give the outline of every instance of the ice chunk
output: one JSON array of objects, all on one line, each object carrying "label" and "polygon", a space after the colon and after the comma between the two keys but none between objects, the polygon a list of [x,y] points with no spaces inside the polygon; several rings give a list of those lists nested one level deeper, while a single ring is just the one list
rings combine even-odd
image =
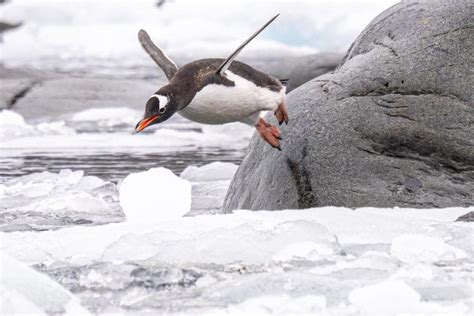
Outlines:
[{"label": "ice chunk", "polygon": [[[48,229],[77,224],[108,223],[122,220],[123,216],[118,203],[118,191],[114,184],[102,180],[96,177],[83,175],[83,171],[73,171],[65,169],[57,173],[45,172],[32,174],[11,179],[5,182],[2,186],[3,194],[0,195],[0,230],[7,231],[37,229]],[[104,191],[105,187],[109,190]]]},{"label": "ice chunk", "polygon": [[222,212],[222,207],[228,188],[230,184],[230,180],[223,180],[219,181],[199,182],[192,182],[192,204],[191,211],[186,215],[191,216],[206,214],[213,214]]},{"label": "ice chunk", "polygon": [[331,255],[334,253],[334,249],[326,244],[322,243],[322,244],[316,242],[308,241],[303,241],[305,242],[294,243],[287,246],[273,255],[273,259],[279,261],[304,260],[317,260],[321,259],[321,255]]},{"label": "ice chunk", "polygon": [[[316,255],[328,255],[338,253],[340,248],[337,238],[322,225],[301,220],[293,220],[263,227],[259,227],[258,223],[244,223],[232,228],[218,228],[202,233],[185,234],[181,236],[173,234],[155,233],[139,235],[132,234],[124,236],[108,248],[104,253],[104,258],[113,261],[118,261],[149,258],[153,256],[153,261],[159,261],[181,263],[191,262],[206,263],[210,262],[219,264],[237,262],[248,264],[268,263],[274,261],[274,256],[281,253],[284,248],[291,249],[294,245],[307,243],[313,246],[310,253],[314,260]],[[290,250],[286,250],[283,254],[290,253],[286,258],[291,255]],[[128,250],[134,248],[132,252],[123,250]]]},{"label": "ice chunk", "polygon": [[411,314],[430,315],[434,314],[447,315],[465,315],[467,308],[462,302],[450,305],[443,305],[432,302],[425,302],[421,301],[421,295],[414,289],[403,281],[397,280],[387,280],[379,283],[358,288],[353,289],[349,295],[349,302],[354,305],[364,314],[373,314],[392,315]]},{"label": "ice chunk", "polygon": [[204,165],[200,167],[193,166],[189,166],[184,169],[180,176],[182,178],[194,182],[202,182],[224,180],[231,180],[233,177],[238,167],[238,166],[232,163],[218,162],[212,162],[212,163]]},{"label": "ice chunk", "polygon": [[419,262],[428,262],[426,263],[441,261],[449,261],[461,259],[467,256],[466,252],[463,250],[446,244],[446,243],[439,239],[419,234],[403,234],[393,239],[391,247],[391,254],[402,261],[410,263]]},{"label": "ice chunk", "polygon": [[172,219],[181,217],[189,211],[191,207],[191,184],[186,180],[180,178],[173,174],[173,172],[165,168],[153,168],[145,172],[133,173],[127,176],[121,184],[119,197],[121,206],[125,213],[128,221],[143,222],[153,222]]},{"label": "ice chunk", "polygon": [[0,140],[8,137],[24,135],[33,131],[33,127],[28,125],[25,121],[23,117],[19,114],[13,111],[7,110],[2,110],[0,113]]},{"label": "ice chunk", "polygon": [[78,299],[50,278],[35,271],[7,255],[2,253],[0,257],[0,288],[2,289],[1,302],[1,314],[10,315],[23,313],[34,314],[89,315],[89,312],[81,306]]},{"label": "ice chunk", "polygon": [[188,215],[208,214],[219,213],[222,207],[225,196],[231,180],[238,167],[237,165],[231,163],[219,162],[214,162],[200,167],[193,166],[189,166],[181,173],[180,177],[192,182],[192,211]]},{"label": "ice chunk", "polygon": [[74,134],[74,130],[68,127],[66,127],[64,121],[51,122],[38,124],[37,126],[31,125],[25,122],[24,118],[19,114],[10,110],[2,110],[0,113],[0,140],[5,143],[18,137],[52,135],[69,135]]},{"label": "ice chunk", "polygon": [[324,313],[326,309],[326,299],[324,296],[314,295],[309,295],[298,297],[291,297],[287,295],[276,295],[272,296],[268,295],[248,299],[238,304],[232,305],[227,308],[227,312],[231,315],[312,315]]}]

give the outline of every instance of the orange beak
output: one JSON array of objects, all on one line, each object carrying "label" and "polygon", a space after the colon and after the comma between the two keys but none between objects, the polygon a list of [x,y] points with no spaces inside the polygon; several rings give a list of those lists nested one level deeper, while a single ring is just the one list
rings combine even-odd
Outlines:
[{"label": "orange beak", "polygon": [[142,131],[143,130],[160,117],[158,116],[160,115],[154,115],[147,118],[142,119],[140,122],[138,122],[135,128],[135,130],[137,133]]}]

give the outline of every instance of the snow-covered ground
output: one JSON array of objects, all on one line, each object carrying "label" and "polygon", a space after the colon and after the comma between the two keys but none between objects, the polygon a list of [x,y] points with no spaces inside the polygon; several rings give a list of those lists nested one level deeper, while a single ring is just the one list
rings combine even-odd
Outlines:
[{"label": "snow-covered ground", "polygon": [[[237,167],[230,164],[215,163],[201,167],[188,167],[179,177],[164,168],[129,175],[121,184],[119,198],[126,215],[123,222],[94,226],[74,226],[57,230],[1,232],[1,264],[2,312],[54,313],[79,314],[84,310],[94,313],[113,313],[139,315],[148,312],[175,314],[323,314],[356,315],[364,314],[469,315],[473,312],[472,282],[474,226],[470,223],[454,222],[457,217],[474,209],[457,208],[443,209],[351,209],[332,207],[296,210],[254,212],[237,210],[230,214],[215,214],[223,200],[225,189],[214,191],[215,185],[225,188]],[[90,189],[100,184],[98,178],[88,179],[79,173],[64,171],[59,174],[43,174],[26,176],[1,186],[1,198],[15,198],[26,203],[31,210],[43,215],[43,224],[51,220],[41,207],[43,201],[50,201],[59,189],[65,190],[62,199],[72,203],[64,203],[58,216],[76,216],[80,210],[107,203],[92,195]],[[191,205],[200,211],[198,216],[189,216]],[[117,216],[104,208],[103,219]],[[78,197],[88,195],[89,199],[82,202]],[[19,227],[10,225],[9,231]],[[48,215],[56,213],[52,208]]]}]

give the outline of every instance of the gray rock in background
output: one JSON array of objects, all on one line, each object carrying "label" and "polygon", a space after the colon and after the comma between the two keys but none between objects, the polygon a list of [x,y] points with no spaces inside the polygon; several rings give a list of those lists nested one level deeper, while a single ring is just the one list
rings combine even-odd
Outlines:
[{"label": "gray rock in background", "polygon": [[148,81],[136,79],[129,79],[125,80],[100,78],[72,78],[68,78],[47,80],[37,84],[22,98],[16,102],[13,109],[24,117],[28,121],[43,120],[49,117],[54,118],[92,108],[121,107],[128,107],[142,111],[144,108],[145,100],[158,89],[158,85]]},{"label": "gray rock in background", "polygon": [[303,84],[319,76],[335,70],[343,58],[343,54],[326,52],[328,53],[320,53],[309,55],[302,57],[296,57],[284,60],[278,64],[265,67],[265,71],[280,79],[290,79],[287,89],[287,93],[291,91]]},{"label": "gray rock in background", "polygon": [[13,69],[4,67],[5,66],[0,65],[0,110],[12,108],[18,100],[25,96],[35,85],[44,80],[59,77],[59,75],[47,72],[47,71],[32,70],[27,68],[17,68]]},{"label": "gray rock in background", "polygon": [[[282,126],[283,152],[278,152],[263,142],[258,136],[254,136],[249,147],[249,152],[237,172],[227,193],[224,210],[243,209],[268,209],[303,208],[328,205],[352,207],[372,206],[377,207],[424,207],[470,206],[474,204],[474,106],[472,102],[474,34],[473,4],[470,0],[407,2],[392,6],[372,21],[354,42],[337,71],[314,79],[288,95],[290,120],[289,126]],[[267,117],[275,125],[275,120],[270,113]]]},{"label": "gray rock in background", "polygon": [[470,212],[465,214],[457,218],[456,221],[465,222],[474,222],[474,211],[472,211]]}]

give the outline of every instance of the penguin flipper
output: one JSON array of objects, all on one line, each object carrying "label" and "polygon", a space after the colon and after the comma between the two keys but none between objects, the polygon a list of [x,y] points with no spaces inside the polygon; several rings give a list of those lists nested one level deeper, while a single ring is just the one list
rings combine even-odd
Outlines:
[{"label": "penguin flipper", "polygon": [[229,67],[232,62],[248,43],[251,41],[261,32],[281,14],[277,14],[251,36],[245,41],[227,58],[219,67],[216,71],[216,74],[221,75],[225,73],[225,72]]},{"label": "penguin flipper", "polygon": [[143,48],[153,60],[163,71],[168,79],[169,80],[178,72],[178,68],[174,62],[156,45],[153,42],[145,30],[140,30],[138,33],[138,38],[140,43]]}]

